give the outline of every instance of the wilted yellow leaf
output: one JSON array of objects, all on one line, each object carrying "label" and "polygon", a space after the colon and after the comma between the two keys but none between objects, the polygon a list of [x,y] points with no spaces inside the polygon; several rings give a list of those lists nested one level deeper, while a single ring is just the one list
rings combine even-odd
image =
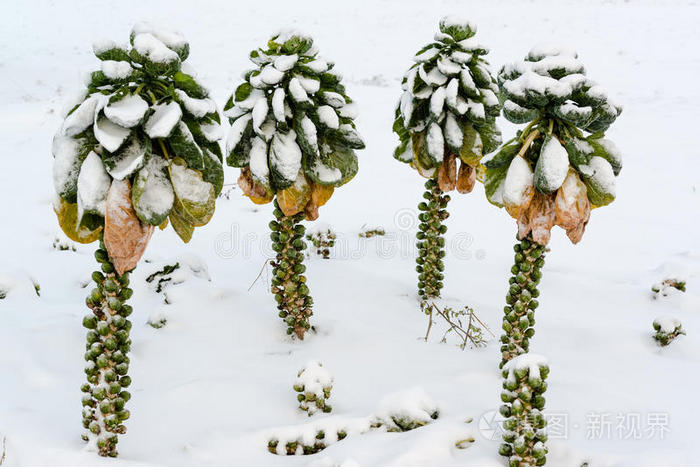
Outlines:
[{"label": "wilted yellow leaf", "polygon": [[59,197],[57,204],[53,206],[60,226],[64,233],[73,241],[84,244],[89,244],[99,239],[102,228],[101,226],[93,230],[84,225],[78,224],[77,219],[77,204],[68,202]]},{"label": "wilted yellow leaf", "polygon": [[285,216],[292,216],[302,211],[311,198],[311,186],[306,179],[304,173],[300,170],[294,183],[286,189],[277,191],[277,201],[280,208]]}]

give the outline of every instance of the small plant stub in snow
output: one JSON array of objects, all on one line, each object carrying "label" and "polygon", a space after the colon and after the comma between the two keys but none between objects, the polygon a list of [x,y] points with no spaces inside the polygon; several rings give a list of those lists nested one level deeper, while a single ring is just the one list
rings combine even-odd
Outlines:
[{"label": "small plant stub in snow", "polygon": [[679,293],[675,291],[686,292],[686,281],[678,278],[667,278],[660,282],[654,284],[651,288],[652,292],[653,292],[652,297],[657,300],[660,296],[666,297],[673,293]]},{"label": "small plant stub in snow", "polygon": [[666,346],[677,337],[680,335],[685,335],[685,332],[682,327],[680,320],[670,317],[658,317],[653,322],[653,327],[656,332],[654,338],[659,344],[661,346]]},{"label": "small plant stub in snow", "polygon": [[319,412],[330,413],[332,409],[326,402],[330,398],[333,380],[332,375],[319,362],[311,361],[298,373],[297,379],[293,387],[297,393],[297,398],[299,402],[299,408],[311,416]]},{"label": "small plant stub in snow", "polygon": [[316,254],[324,259],[329,259],[330,255],[330,251],[335,245],[336,235],[331,229],[326,229],[326,231],[319,231],[312,234],[307,234],[306,239],[311,242],[316,249]]}]

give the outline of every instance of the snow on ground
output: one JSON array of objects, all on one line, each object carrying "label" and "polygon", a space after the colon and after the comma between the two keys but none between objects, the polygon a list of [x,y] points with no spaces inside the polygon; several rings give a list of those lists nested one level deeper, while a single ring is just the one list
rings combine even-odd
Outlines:
[{"label": "snow on ground", "polygon": [[[477,39],[490,47],[493,67],[522,58],[535,43],[555,41],[576,49],[591,78],[602,84],[625,109],[608,134],[625,156],[615,204],[594,212],[583,241],[574,247],[558,229],[550,245],[532,350],[547,357],[551,367],[546,412],[568,428],[551,439],[548,466],[696,466],[698,364],[700,359],[699,147],[696,140],[700,61],[692,48],[700,42],[696,1],[438,1],[176,2],[12,0],[0,6],[0,103],[2,215],[0,287],[7,295],[0,303],[0,436],[6,437],[6,467],[131,466],[447,466],[452,465],[501,466],[491,422],[500,402],[499,345],[495,338],[486,348],[458,350],[454,342],[441,345],[435,329],[428,343],[421,340],[428,323],[417,307],[413,239],[423,180],[391,157],[397,139],[391,132],[394,104],[401,94],[400,80],[414,53],[432,38],[442,14],[464,15],[478,25]],[[84,345],[85,283],[94,269],[93,246],[77,246],[77,253],[51,248],[60,233],[52,210],[51,139],[60,124],[60,111],[77,89],[84,73],[100,67],[90,48],[93,38],[107,36],[123,43],[132,25],[140,19],[163,21],[181,30],[191,42],[191,61],[220,106],[249,66],[246,55],[281,27],[296,27],[313,35],[322,55],[335,62],[360,110],[359,126],[368,148],[360,153],[360,173],[322,208],[320,221],[339,233],[331,260],[309,259],[308,274],[318,332],[302,343],[288,340],[265,283],[270,269],[251,287],[270,251],[267,235],[271,206],[255,207],[234,188],[227,199],[219,199],[214,219],[184,246],[170,229],[155,234],[134,277],[131,417],[119,444],[119,460],[101,459],[82,451],[80,407]],[[438,404],[440,419],[408,433],[371,432],[346,438],[314,456],[284,457],[267,452],[267,435],[276,428],[309,422],[291,390],[298,369],[310,360],[319,360],[334,373],[333,415],[353,419],[370,415],[385,396],[419,386]],[[506,213],[489,205],[480,186],[470,195],[452,196],[443,305],[469,305],[498,334],[516,226]],[[211,281],[194,274],[166,289],[169,305],[144,278],[166,265],[192,256],[207,267]],[[680,318],[687,333],[662,349],[652,340],[652,320],[661,314]],[[650,285],[667,278],[666,271],[683,271],[688,291],[652,300]],[[357,235],[363,227],[385,227],[387,236],[361,239]],[[455,442],[471,435],[476,441],[465,450],[455,449]],[[167,319],[160,330],[146,324],[151,315]],[[227,183],[234,183],[239,171],[227,168]],[[499,119],[506,138],[514,127]]]}]

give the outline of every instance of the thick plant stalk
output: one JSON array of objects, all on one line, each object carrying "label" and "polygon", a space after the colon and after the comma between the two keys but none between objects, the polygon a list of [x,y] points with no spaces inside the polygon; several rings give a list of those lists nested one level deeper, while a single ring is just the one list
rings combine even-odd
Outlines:
[{"label": "thick plant stalk", "polygon": [[517,356],[528,352],[529,346],[529,340],[534,334],[534,312],[540,303],[535,299],[540,295],[537,287],[542,276],[541,269],[544,265],[545,255],[545,247],[533,241],[529,235],[514,246],[515,256],[515,263],[511,269],[510,286],[506,298],[502,328],[505,332],[501,338],[502,361],[498,367],[502,368],[509,361]]},{"label": "thick plant stalk", "polygon": [[312,314],[312,307],[313,301],[309,294],[309,290],[306,284],[305,267],[303,263],[306,244],[304,240],[305,227],[299,223],[305,218],[303,212],[290,216],[285,216],[275,200],[274,214],[276,219],[270,222],[272,246],[276,254],[276,259],[271,262],[273,268],[272,291],[278,304],[279,315],[288,326],[287,334],[295,334],[298,338],[303,340],[305,332],[310,329],[309,319]]},{"label": "thick plant stalk", "polygon": [[422,300],[426,300],[439,297],[444,277],[443,273],[444,267],[443,263],[445,240],[443,236],[448,228],[442,223],[449,215],[446,209],[447,204],[450,199],[449,195],[443,193],[435,179],[430,179],[425,184],[426,191],[423,196],[427,200],[420,203],[418,207],[421,212],[419,216],[420,223],[417,238],[418,253],[416,270],[419,274],[418,293]]},{"label": "thick plant stalk", "polygon": [[101,271],[95,271],[92,276],[96,286],[86,300],[87,305],[93,312],[83,319],[83,325],[88,329],[85,358],[87,362],[85,369],[88,382],[82,386],[83,396],[83,425],[88,431],[83,435],[83,439],[91,444],[101,456],[117,457],[118,435],[127,432],[123,422],[129,418],[129,411],[124,408],[125,404],[130,398],[130,393],[125,390],[131,383],[131,378],[127,375],[129,364],[128,354],[131,343],[129,336],[131,323],[127,318],[133,309],[125,303],[132,295],[132,289],[128,288],[129,282],[129,272],[118,276],[105,248],[104,242],[100,238],[100,246],[95,253],[95,257],[101,265]]},{"label": "thick plant stalk", "polygon": [[504,379],[501,397],[504,404],[500,409],[500,413],[505,417],[503,439],[504,443],[499,447],[499,454],[508,457],[509,467],[528,467],[545,465],[547,450],[546,446],[547,436],[545,429],[546,425],[546,419],[542,413],[545,403],[543,395],[547,388],[546,379],[549,369],[544,358],[536,355],[528,354],[517,357],[504,366],[502,373]]}]

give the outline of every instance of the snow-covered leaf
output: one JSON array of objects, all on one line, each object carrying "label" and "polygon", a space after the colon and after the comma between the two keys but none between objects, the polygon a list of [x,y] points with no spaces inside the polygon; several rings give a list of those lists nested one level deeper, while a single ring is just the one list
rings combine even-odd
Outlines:
[{"label": "snow-covered leaf", "polygon": [[132,191],[132,202],[136,213],[140,220],[145,223],[156,226],[161,224],[166,221],[172,207],[174,199],[174,194],[167,170],[167,163],[163,158],[157,157],[152,157],[148,162],[139,172],[135,179]]},{"label": "snow-covered leaf", "polygon": [[236,167],[242,167],[249,163],[249,154],[251,146],[250,140],[253,132],[252,127],[252,115],[248,113],[236,119],[231,126],[226,142],[227,164]]},{"label": "snow-covered leaf", "polygon": [[149,139],[139,137],[138,135],[132,134],[124,145],[114,153],[104,153],[102,159],[106,170],[114,179],[119,180],[127,178],[140,169],[145,164],[151,153],[151,143]]},{"label": "snow-covered leaf", "polygon": [[62,130],[65,135],[70,136],[78,135],[84,131],[94,123],[97,105],[104,102],[107,96],[97,93],[89,96],[67,116],[63,124]]},{"label": "snow-covered leaf", "polygon": [[215,190],[212,184],[204,181],[201,173],[195,170],[188,168],[184,159],[177,157],[171,161],[170,168],[170,178],[175,195],[174,210],[176,205],[178,214],[194,226],[202,226],[209,222],[214,212],[216,195]]},{"label": "snow-covered leaf", "polygon": [[216,105],[212,99],[208,98],[199,99],[191,97],[188,94],[181,90],[177,89],[175,92],[179,101],[183,104],[186,111],[193,116],[200,119],[208,114],[217,113]]},{"label": "snow-covered leaf", "polygon": [[150,138],[168,138],[182,117],[182,110],[179,104],[175,102],[170,102],[166,104],[157,104],[153,106],[154,113],[148,119],[145,124],[144,129]]},{"label": "snow-covered leaf", "polygon": [[185,160],[190,168],[200,170],[204,169],[203,156],[202,151],[200,147],[196,142],[190,130],[184,121],[179,121],[168,140],[168,142],[175,156],[179,157]]},{"label": "snow-covered leaf", "polygon": [[54,186],[57,193],[61,198],[74,204],[77,199],[77,187],[78,177],[81,166],[87,155],[91,151],[92,147],[87,138],[77,138],[65,136],[59,132],[54,136],[52,144],[52,152],[54,157],[53,168],[53,176]]},{"label": "snow-covered leaf", "polygon": [[78,219],[80,220],[84,213],[92,213],[104,216],[107,195],[112,179],[106,171],[101,159],[96,153],[91,151],[84,160],[81,166],[77,184]]},{"label": "snow-covered leaf", "polygon": [[534,177],[535,188],[542,193],[549,194],[559,189],[567,175],[569,168],[569,162],[568,153],[555,136],[547,135],[544,142],[535,168]]},{"label": "snow-covered leaf", "polygon": [[129,94],[118,100],[107,105],[104,109],[105,116],[116,124],[126,128],[131,128],[141,123],[149,107],[147,103],[141,96],[134,94]]},{"label": "snow-covered leaf", "polygon": [[272,184],[277,190],[289,187],[296,180],[301,167],[302,153],[300,148],[296,141],[296,133],[291,129],[288,133],[276,132],[272,139],[270,147],[269,165]]}]

